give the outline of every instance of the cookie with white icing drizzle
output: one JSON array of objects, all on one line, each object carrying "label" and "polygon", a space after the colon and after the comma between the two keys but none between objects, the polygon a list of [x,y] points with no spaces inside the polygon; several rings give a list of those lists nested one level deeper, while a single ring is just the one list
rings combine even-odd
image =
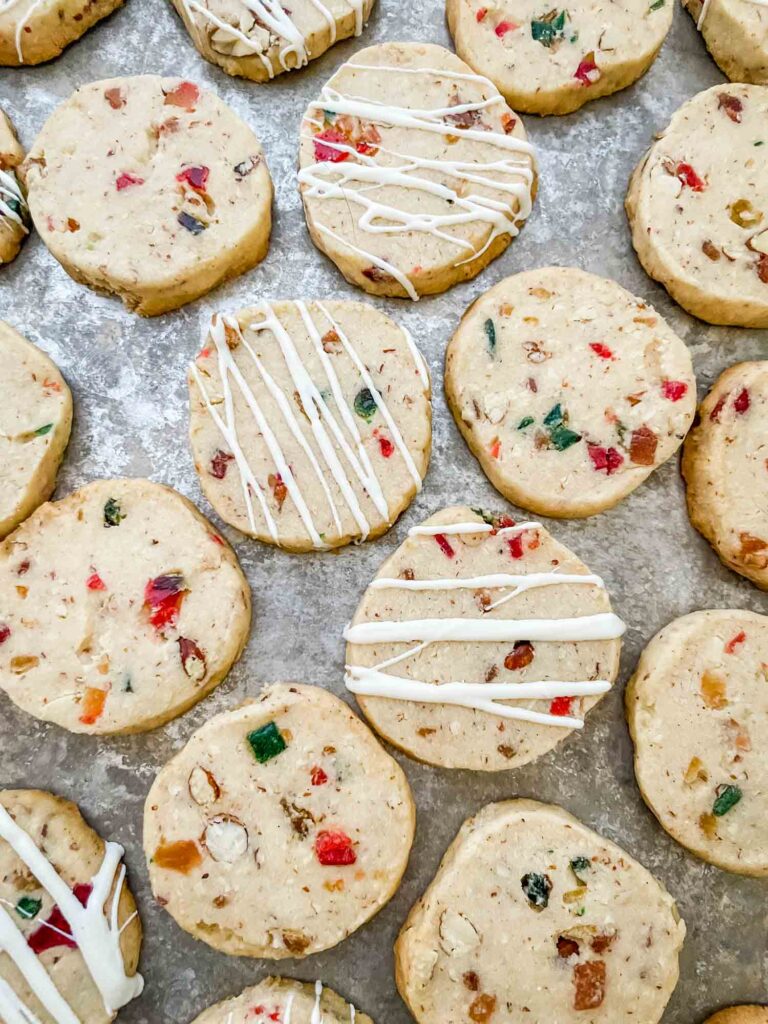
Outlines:
[{"label": "cookie with white icing drizzle", "polygon": [[0,0],[0,65],[11,66],[35,65],[58,57],[66,47],[77,40],[94,25],[122,5],[122,0],[42,0]]},{"label": "cookie with white icing drizzle", "polygon": [[395,946],[398,989],[418,1024],[445,1024],[449,1021],[579,1024],[658,1024],[679,976],[678,957],[686,931],[669,893],[647,870],[616,845],[597,834],[561,808],[528,800],[512,800],[488,806],[466,821],[444,857],[436,877],[410,913]]},{"label": "cookie with white icing drizzle", "polygon": [[603,581],[536,522],[513,523],[512,518],[456,506],[437,513],[412,530],[404,543],[380,568],[344,634],[347,641],[346,687],[355,695],[368,720],[381,735],[414,758],[440,766],[494,771],[524,765],[554,748],[570,731],[583,727],[585,715],[610,688],[617,675],[623,622],[613,613]]},{"label": "cookie with white icing drizzle", "polygon": [[683,5],[694,20],[712,57],[731,81],[768,85],[768,0],[683,0]]},{"label": "cookie with white icing drizzle", "polygon": [[626,691],[627,716],[635,748],[635,772],[642,795],[664,829],[691,852],[723,869],[752,876],[768,876],[768,796],[763,754],[768,737],[768,694],[766,683],[768,660],[768,617],[741,610],[703,610],[672,621],[653,638],[644,651]]},{"label": "cookie with white icing drizzle", "polygon": [[548,267],[506,278],[475,301],[468,309],[447,349],[445,383],[448,402],[461,432],[491,482],[509,501],[542,515],[568,517],[592,515],[615,505],[677,451],[693,420],[696,406],[696,383],[688,349],[654,309],[613,282],[574,268]]},{"label": "cookie with white icing drizzle", "polygon": [[633,172],[626,199],[633,244],[646,272],[665,286],[673,298],[690,313],[710,323],[749,327],[768,327],[768,163],[761,145],[767,143],[768,89],[755,85],[722,84],[700,93],[683,105]]},{"label": "cookie with white icing drizzle", "polygon": [[110,1024],[119,1009],[141,993],[144,983],[137,970],[142,932],[135,903],[126,881],[122,847],[114,842],[104,842],[83,818],[75,804],[39,790],[0,790],[0,1018],[9,1024]]},{"label": "cookie with white icing drizzle", "polygon": [[59,501],[43,505],[0,546],[0,686],[17,705],[39,719],[55,723],[71,731],[102,735],[146,731],[178,716],[210,692],[224,678],[246,643],[250,621],[250,592],[234,552],[190,502],[168,487],[137,478],[96,481]]},{"label": "cookie with white icing drizzle", "polygon": [[720,375],[700,407],[698,422],[685,441],[682,468],[687,488],[686,494],[688,511],[692,524],[709,541],[724,564],[749,579],[762,589],[768,589],[768,468],[765,458],[768,441],[768,362],[757,361],[736,364]]},{"label": "cookie with white icing drizzle", "polygon": [[118,295],[128,307],[145,316],[173,310],[258,264],[267,253],[271,227],[272,184],[260,144],[252,130],[214,94],[189,81],[146,75],[109,79],[82,86],[49,117],[22,166],[32,218],[48,249],[74,279],[103,292]]},{"label": "cookie with white icing drizzle", "polygon": [[219,950],[234,955],[276,959],[304,957],[336,945],[373,916],[394,895],[406,867],[414,833],[415,810],[408,782],[402,770],[343,701],[319,687],[280,683],[264,689],[259,699],[210,719],[157,775],[145,805],[144,842],[153,894],[182,928]]},{"label": "cookie with white icing drizzle", "polygon": [[303,67],[324,53],[337,42],[361,34],[376,0],[291,0],[290,9],[277,0],[172,0],[196,47],[203,57],[229,74],[260,82],[267,81],[284,72]]},{"label": "cookie with white icing drizzle", "polygon": [[29,211],[26,197],[16,176],[16,170],[25,156],[9,118],[0,107],[0,266],[13,260],[19,251],[24,240],[29,232]]},{"label": "cookie with white icing drizzle", "polygon": [[626,0],[619,4],[605,0],[578,0],[563,7],[552,7],[538,0],[494,0],[446,0],[446,13],[458,55],[479,73],[491,79],[511,106],[527,114],[567,114],[598,97],[609,95],[632,84],[651,66],[673,22],[674,0]]},{"label": "cookie with white icing drizzle", "polygon": [[334,262],[350,282],[375,295],[411,297],[440,292],[473,277],[504,251],[529,215],[536,186],[536,161],[520,119],[509,109],[494,85],[441,46],[413,43],[386,43],[362,50],[336,72],[307,110],[301,126],[299,183],[308,226],[314,244]]},{"label": "cookie with white icing drizzle", "polygon": [[57,472],[69,440],[72,420],[72,398],[69,388],[57,367],[48,356],[0,320],[0,364],[3,368],[0,384],[0,540],[9,533],[51,495],[55,487]]},{"label": "cookie with white icing drizzle", "polygon": [[265,302],[232,315],[214,315],[203,349],[190,369],[191,441],[202,489],[223,519],[247,534],[293,551],[328,549],[356,540],[374,538],[387,530],[421,488],[431,449],[431,407],[428,369],[408,332],[375,308],[357,301]]},{"label": "cookie with white icing drizzle", "polygon": [[238,996],[219,1003],[209,1008],[194,1020],[192,1024],[287,1024],[373,1024],[371,1018],[356,1010],[354,1006],[318,981],[314,984],[275,977],[269,977],[252,987],[245,990]]},{"label": "cookie with white icing drizzle", "polygon": [[741,1005],[724,1009],[716,1013],[703,1024],[768,1024],[768,1007],[752,1005]]}]

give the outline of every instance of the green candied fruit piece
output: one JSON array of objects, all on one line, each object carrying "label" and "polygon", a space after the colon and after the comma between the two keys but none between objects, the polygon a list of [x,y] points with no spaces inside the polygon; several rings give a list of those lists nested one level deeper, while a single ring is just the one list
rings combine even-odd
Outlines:
[{"label": "green candied fruit piece", "polygon": [[553,428],[550,432],[550,439],[554,447],[559,451],[563,451],[581,440],[581,435],[562,425]]},{"label": "green candied fruit piece", "polygon": [[589,859],[583,856],[573,858],[570,862],[570,867],[577,881],[582,885],[586,885],[587,882],[584,876],[591,868],[591,863]]},{"label": "green candied fruit piece", "polygon": [[540,911],[544,909],[548,906],[549,898],[552,888],[552,882],[548,875],[533,873],[528,873],[521,878],[521,886],[531,906],[535,909]]},{"label": "green candied fruit piece", "polygon": [[487,339],[487,344],[488,350],[491,356],[494,356],[496,351],[497,339],[495,326],[493,320],[489,318],[484,322],[484,329]]},{"label": "green candied fruit piece", "polygon": [[548,412],[543,421],[544,425],[548,427],[556,427],[561,425],[564,421],[564,415],[561,404],[558,403]]},{"label": "green candied fruit piece", "polygon": [[533,19],[531,23],[532,38],[547,48],[551,47],[558,37],[563,36],[567,15],[565,10],[558,12],[554,10],[538,19]]},{"label": "green candied fruit piece", "polygon": [[530,416],[524,416],[520,421],[517,426],[517,430],[523,430],[534,423],[534,417]]},{"label": "green candied fruit piece", "polygon": [[354,401],[354,409],[357,415],[364,419],[366,422],[370,423],[377,412],[377,404],[369,388],[363,388],[357,394]]},{"label": "green candied fruit piece", "polygon": [[715,816],[721,817],[728,813],[733,807],[741,801],[743,794],[742,790],[738,786],[727,784],[717,786],[716,794],[716,798],[713,805],[713,812]]},{"label": "green candied fruit piece", "polygon": [[26,920],[33,920],[39,912],[42,906],[42,900],[33,897],[23,896],[18,901],[15,906],[15,910],[18,915]]},{"label": "green candied fruit piece", "polygon": [[34,431],[34,436],[44,436],[48,434],[53,428],[53,423],[48,423],[38,428]]},{"label": "green candied fruit piece", "polygon": [[118,526],[125,516],[118,501],[113,498],[109,498],[105,504],[103,512],[104,518],[104,523],[105,527],[114,527]]},{"label": "green candied fruit piece", "polygon": [[286,749],[287,745],[282,735],[274,722],[269,723],[247,734],[247,740],[252,749],[254,756],[259,763],[265,763],[276,757]]}]

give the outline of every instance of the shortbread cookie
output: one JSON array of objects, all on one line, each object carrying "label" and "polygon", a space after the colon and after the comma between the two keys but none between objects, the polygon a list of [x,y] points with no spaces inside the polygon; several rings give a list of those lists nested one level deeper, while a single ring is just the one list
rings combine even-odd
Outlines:
[{"label": "shortbread cookie", "polygon": [[441,47],[429,44],[387,43],[364,49],[336,72],[307,111],[302,123],[299,182],[312,241],[337,265],[347,280],[372,294],[412,298],[439,292],[473,277],[504,251],[530,213],[536,182],[535,159],[521,120],[511,112],[491,81],[473,74],[467,64]]},{"label": "shortbread cookie", "polygon": [[224,520],[253,537],[295,551],[333,548],[351,541],[376,537],[387,530],[421,488],[431,449],[431,409],[429,377],[423,360],[408,332],[366,303],[332,301],[263,303],[230,316],[214,316],[203,349],[190,369],[191,442],[203,491]]},{"label": "shortbread cookie", "polygon": [[29,231],[29,211],[26,197],[17,178],[16,169],[25,157],[10,120],[0,107],[0,266],[14,259]]},{"label": "shortbread cookie", "polygon": [[0,546],[0,687],[26,712],[75,732],[95,734],[129,733],[149,730],[184,712],[209,692],[224,678],[246,642],[250,620],[250,592],[234,553],[190,502],[169,488],[145,480],[121,479],[93,482],[63,500],[42,506]]},{"label": "shortbread cookie", "polygon": [[495,0],[446,0],[448,23],[459,56],[475,70],[493,81],[512,108],[541,115],[570,113],[590,101],[628,87],[647,70],[655,58],[671,26],[674,8],[673,0],[625,0],[620,5],[606,0],[578,0],[574,6],[549,8],[538,0]]},{"label": "shortbread cookie", "polygon": [[750,327],[768,327],[768,163],[760,146],[767,144],[768,90],[757,86],[728,84],[705,90],[683,105],[634,171],[626,200],[634,247],[647,273],[665,286],[673,298],[690,313],[710,323]]},{"label": "shortbread cookie", "polygon": [[280,1024],[373,1024],[371,1018],[357,1011],[339,995],[323,986],[321,982],[313,984],[281,978],[270,977],[242,992],[239,996],[219,1003],[203,1012],[192,1024],[269,1024],[274,1021]]},{"label": "shortbread cookie", "polygon": [[172,0],[196,47],[203,57],[229,74],[260,82],[267,81],[286,71],[302,67],[323,54],[336,42],[361,34],[373,7],[375,0],[291,0],[290,9],[273,0]]},{"label": "shortbread cookie", "polygon": [[767,85],[768,81],[768,0],[683,0],[683,5],[693,17],[710,53],[723,72],[733,81]]},{"label": "shortbread cookie", "polygon": [[266,688],[258,700],[210,719],[158,774],[146,801],[143,839],[154,895],[184,929],[220,951],[235,955],[278,959],[305,956],[335,946],[375,914],[395,893],[406,866],[414,832],[415,811],[408,782],[401,769],[343,702],[321,688],[282,684]]},{"label": "shortbread cookie", "polygon": [[401,547],[381,566],[344,634],[348,642],[345,682],[375,729],[394,745],[422,761],[442,766],[492,771],[516,767],[532,761],[555,747],[571,730],[582,728],[584,717],[616,679],[624,624],[613,612],[602,580],[536,522],[514,523],[512,519],[462,507],[444,509],[413,529]]},{"label": "shortbread cookie", "polygon": [[143,981],[137,970],[142,931],[134,899],[126,883],[122,847],[115,842],[104,842],[84,820],[75,804],[40,790],[0,790],[0,950],[0,1018],[8,1024],[44,1024],[48,1022],[106,1024],[114,1019],[119,1009],[142,992]]},{"label": "shortbread cookie", "polygon": [[7,0],[0,8],[0,65],[15,66],[39,64],[59,56],[65,48],[78,39],[89,29],[120,6],[124,0]]},{"label": "shortbread cookie", "polygon": [[672,837],[701,858],[727,870],[750,875],[768,875],[768,799],[763,754],[768,738],[768,691],[766,684],[768,661],[768,618],[748,611],[712,610],[692,613],[676,620],[662,630],[645,649],[626,693],[627,713],[635,747],[635,769],[640,790],[652,811]]},{"label": "shortbread cookie", "polygon": [[760,1006],[750,1006],[745,1005],[732,1007],[719,1011],[707,1020],[704,1024],[768,1024],[768,1008]]},{"label": "shortbread cookie", "polygon": [[3,368],[0,377],[0,539],[9,533],[51,495],[55,487],[57,472],[69,439],[72,420],[72,399],[70,391],[58,368],[41,350],[27,341],[8,325],[0,320],[0,364]]},{"label": "shortbread cookie", "polygon": [[561,808],[523,799],[488,805],[463,825],[429,888],[413,908],[396,943],[397,986],[418,1024],[445,1024],[449,1021],[493,1022],[497,1019],[528,1024],[657,1024],[678,980],[678,956],[686,933],[672,897],[650,873],[617,846],[593,832]]},{"label": "shortbread cookie", "polygon": [[32,217],[46,245],[73,278],[98,290],[119,295],[128,307],[144,315],[154,315],[179,307],[256,265],[267,253],[271,224],[272,184],[259,141],[250,129],[217,96],[188,81],[148,75],[110,79],[83,86],[50,116],[22,166]]},{"label": "shortbread cookie", "polygon": [[748,578],[763,589],[768,589],[768,473],[766,463],[766,447],[768,443],[768,362],[738,363],[721,374],[702,404],[698,422],[685,442],[682,467],[687,486],[688,513],[692,523],[712,545],[725,565]]},{"label": "shortbread cookie", "polygon": [[469,307],[446,352],[446,395],[458,426],[491,482],[511,502],[540,514],[561,517],[589,516],[614,506],[677,451],[693,420],[696,406],[696,382],[688,349],[654,309],[613,282],[576,269],[551,267],[518,274],[499,283]]}]

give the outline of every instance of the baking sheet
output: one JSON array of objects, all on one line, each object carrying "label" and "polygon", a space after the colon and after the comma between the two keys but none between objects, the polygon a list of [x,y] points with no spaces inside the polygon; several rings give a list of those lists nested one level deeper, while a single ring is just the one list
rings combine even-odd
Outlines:
[{"label": "baking sheet", "polygon": [[[258,693],[265,681],[292,680],[319,684],[343,696],[341,632],[368,581],[414,523],[452,502],[504,507],[460,439],[441,390],[445,346],[465,307],[481,292],[509,273],[549,263],[572,264],[615,279],[656,306],[692,349],[701,393],[729,363],[761,356],[760,332],[710,327],[687,316],[644,274],[631,249],[622,204],[628,176],[652,138],[685,99],[722,79],[687,15],[678,7],[672,32],[651,72],[636,86],[565,118],[525,119],[540,159],[540,192],[532,217],[514,245],[478,279],[415,305],[397,300],[376,301],[411,330],[432,368],[435,396],[434,457],[424,490],[397,526],[380,541],[332,554],[291,556],[241,537],[226,527],[253,589],[255,614],[251,640],[242,660],[215,694],[169,726],[144,736],[112,739],[82,738],[35,722],[0,695],[0,785],[42,787],[75,799],[101,834],[123,842],[146,933],[141,964],[147,991],[119,1015],[124,1024],[185,1023],[213,1002],[234,994],[272,970],[309,980],[320,978],[383,1024],[406,1024],[411,1020],[394,987],[391,945],[410,907],[433,876],[442,854],[464,818],[490,801],[521,795],[559,803],[633,854],[669,886],[689,927],[678,986],[664,1017],[665,1024],[693,1024],[728,1002],[767,1000],[766,883],[729,875],[692,858],[666,836],[646,809],[635,786],[622,704],[622,689],[643,645],[669,619],[701,607],[741,607],[766,613],[766,596],[724,568],[688,523],[676,459],[615,509],[585,521],[552,523],[553,532],[605,578],[617,610],[628,622],[621,681],[590,716],[584,732],[524,769],[492,775],[432,769],[402,758],[418,804],[418,831],[409,869],[397,896],[373,921],[335,949],[304,961],[264,962],[226,957],[187,935],[151,899],[141,844],[142,803],[156,771],[208,717]],[[230,78],[198,57],[170,6],[158,0],[132,0],[49,66],[0,70],[0,103],[12,117],[27,147],[50,112],[81,83],[113,75],[147,73],[187,76],[217,91],[260,135],[276,185],[276,224],[269,256],[258,269],[179,312],[146,321],[71,281],[34,235],[0,279],[0,315],[54,357],[72,386],[76,404],[74,433],[59,479],[59,496],[97,477],[142,475],[172,485],[212,515],[200,492],[187,443],[186,364],[197,349],[201,326],[213,310],[251,304],[261,297],[362,297],[311,244],[303,221],[295,174],[299,121],[306,105],[341,61],[362,45],[385,40],[433,41],[450,47],[441,0],[381,0],[363,39],[342,43],[306,69],[261,86]]]}]

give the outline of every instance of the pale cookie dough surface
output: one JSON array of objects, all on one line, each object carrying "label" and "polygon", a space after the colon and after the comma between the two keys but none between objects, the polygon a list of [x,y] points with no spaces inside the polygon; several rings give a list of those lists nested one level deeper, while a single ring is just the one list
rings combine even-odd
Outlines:
[{"label": "pale cookie dough surface", "polygon": [[698,421],[685,443],[682,467],[687,487],[686,498],[691,522],[712,545],[725,565],[746,577],[763,589],[768,589],[768,424],[768,362],[750,362],[733,365],[718,378],[700,408]]},{"label": "pale cookie dough surface", "polygon": [[361,721],[338,698],[317,687],[281,684],[268,687],[258,700],[212,718],[158,774],[145,804],[144,842],[153,894],[183,928],[220,951],[235,955],[278,959],[305,956],[335,946],[375,914],[393,895],[406,868],[415,826],[415,809],[406,777]]},{"label": "pale cookie dough surface", "polygon": [[0,266],[14,259],[29,231],[29,210],[26,198],[16,175],[16,169],[24,158],[24,153],[8,117],[0,107]]},{"label": "pale cookie dough surface", "polygon": [[347,280],[373,294],[416,298],[445,290],[476,275],[506,248],[530,212],[536,182],[535,159],[521,121],[508,107],[491,82],[474,74],[464,62],[438,45],[408,43],[387,43],[361,50],[333,76],[307,111],[301,126],[299,187],[312,240],[339,268]]},{"label": "pale cookie dough surface", "polygon": [[611,281],[575,269],[551,267],[518,274],[499,283],[470,306],[449,345],[446,358],[446,394],[458,426],[494,486],[513,503],[543,515],[565,517],[593,515],[616,504],[677,451],[693,420],[696,406],[696,384],[689,350],[655,310]]},{"label": "pale cookie dough surface", "polygon": [[78,39],[90,28],[121,5],[124,0],[7,0],[0,9],[0,65],[13,66],[32,65],[47,61],[59,56],[65,48]]},{"label": "pale cookie dough surface", "polygon": [[657,634],[644,651],[627,692],[627,713],[635,747],[635,772],[644,798],[668,833],[695,854],[727,870],[750,875],[768,875],[768,779],[763,754],[768,738],[768,691],[765,684],[768,661],[768,617],[734,609],[695,612],[674,621]]},{"label": "pale cookie dough surface", "polygon": [[50,116],[23,164],[31,215],[46,246],[71,276],[95,289],[120,296],[128,307],[146,316],[177,308],[256,265],[267,254],[271,225],[272,184],[260,144],[253,131],[215,95],[186,80],[147,75],[110,79],[84,85]]},{"label": "pale cookie dough surface", "polygon": [[533,114],[566,114],[590,101],[628,87],[646,71],[656,56],[672,24],[674,0],[619,0],[581,0],[562,8],[535,0],[490,0],[446,0],[448,22],[459,56],[478,72],[491,79],[514,109]]},{"label": "pale cookie dough surface", "polygon": [[748,1006],[744,1005],[728,1008],[720,1011],[708,1019],[704,1024],[768,1024],[768,1008],[759,1006]]},{"label": "pale cookie dough surface", "polygon": [[683,0],[683,4],[695,21],[710,53],[721,69],[733,81],[767,85],[768,81],[768,0]]},{"label": "pale cookie dough surface", "polygon": [[665,286],[673,298],[690,313],[710,323],[749,327],[768,327],[768,164],[763,146],[768,145],[768,90],[757,86],[726,83],[700,93],[683,105],[633,172],[626,200],[634,247],[646,272]]},{"label": "pale cookie dough surface", "polygon": [[[455,506],[438,512],[416,529],[378,571],[347,629],[346,683],[374,728],[385,738],[415,758],[438,766],[493,771],[522,766],[549,751],[575,728],[617,677],[623,623],[614,615],[602,581],[536,522],[513,526],[511,518]],[[517,696],[515,686],[534,683],[537,695]],[[440,640],[450,628],[452,639]]]},{"label": "pale cookie dough surface", "polygon": [[30,343],[4,322],[0,321],[0,478],[0,539],[9,533],[51,495],[55,487],[56,475],[69,439],[72,420],[72,395],[57,366],[39,349]]},{"label": "pale cookie dough surface", "polygon": [[195,1019],[191,1024],[373,1024],[371,1018],[357,1011],[340,996],[318,982],[314,984],[280,978],[270,977],[243,992],[238,996],[212,1006]]},{"label": "pale cookie dough surface", "polygon": [[396,944],[397,987],[419,1024],[455,1024],[503,1021],[512,1024],[657,1024],[678,979],[678,956],[686,931],[670,895],[648,871],[611,842],[599,836],[562,809],[525,799],[489,805],[465,823],[444,858],[433,882],[413,908]]},{"label": "pale cookie dough surface", "polygon": [[26,712],[75,732],[102,734],[140,732],[165,723],[204,697],[224,678],[246,643],[250,621],[250,591],[233,551],[189,501],[169,488],[143,479],[96,481],[62,500],[42,506],[0,546],[0,687]]},{"label": "pale cookie dough surface", "polygon": [[286,71],[302,67],[320,56],[336,42],[361,34],[376,0],[292,0],[289,8],[268,0],[172,0],[200,54],[229,74],[260,82],[267,81]]},{"label": "pale cookie dough surface", "polygon": [[384,314],[363,302],[333,301],[263,303],[229,316],[215,315],[202,350],[190,370],[191,441],[196,467],[204,492],[224,520],[249,535],[293,551],[331,548],[356,540],[373,538],[386,531],[419,491],[428,466],[431,444],[431,400],[428,370],[410,335]]},{"label": "pale cookie dough surface", "polygon": [[[75,804],[41,790],[0,790],[0,940],[4,950],[0,957],[0,1019],[12,1024],[17,1021],[44,1024],[73,1019],[60,1008],[55,989],[77,1021],[86,1024],[110,1024],[120,1006],[142,993],[143,981],[136,972],[143,930],[121,864],[123,849],[116,843],[106,844],[86,822]],[[61,899],[74,901],[74,914]],[[53,883],[45,872],[53,873]]]}]

